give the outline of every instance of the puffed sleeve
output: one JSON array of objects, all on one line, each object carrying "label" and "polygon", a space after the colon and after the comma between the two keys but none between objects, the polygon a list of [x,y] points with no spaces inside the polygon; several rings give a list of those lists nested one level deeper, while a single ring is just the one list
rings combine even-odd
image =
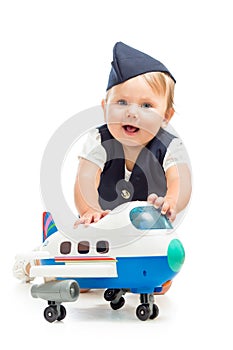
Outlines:
[{"label": "puffed sleeve", "polygon": [[83,144],[80,151],[78,155],[78,158],[83,158],[88,160],[96,164],[103,170],[104,166],[106,162],[106,158],[107,158],[105,149],[104,148],[101,144],[101,137],[98,129],[94,128],[95,129],[92,129],[86,134],[82,137],[83,139]]},{"label": "puffed sleeve", "polygon": [[186,163],[189,167],[190,163],[189,158],[186,150],[181,139],[177,137],[173,139],[168,147],[167,151],[164,158],[163,165],[164,171],[166,172],[168,168],[177,164],[179,164]]}]

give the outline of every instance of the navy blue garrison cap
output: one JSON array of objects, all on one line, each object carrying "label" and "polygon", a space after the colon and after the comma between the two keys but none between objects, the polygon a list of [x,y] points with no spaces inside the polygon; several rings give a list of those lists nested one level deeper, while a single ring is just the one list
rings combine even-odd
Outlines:
[{"label": "navy blue garrison cap", "polygon": [[108,84],[107,89],[108,90],[114,86],[124,82],[131,78],[135,77],[142,74],[150,72],[164,72],[168,74],[173,80],[176,84],[176,81],[166,67],[159,61],[150,56],[127,45],[121,42],[117,42],[113,49],[113,56],[112,67],[110,72]]}]

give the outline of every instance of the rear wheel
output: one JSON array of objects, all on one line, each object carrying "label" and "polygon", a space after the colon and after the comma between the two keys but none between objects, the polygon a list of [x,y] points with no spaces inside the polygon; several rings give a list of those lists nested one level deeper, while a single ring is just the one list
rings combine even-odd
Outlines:
[{"label": "rear wheel", "polygon": [[159,309],[157,305],[155,304],[153,304],[152,314],[151,314],[149,318],[151,319],[155,319],[159,314]]},{"label": "rear wheel", "polygon": [[113,301],[116,297],[120,290],[121,289],[107,289],[104,293],[104,297],[106,301]]},{"label": "rear wheel", "polygon": [[122,296],[117,303],[110,302],[110,305],[113,310],[117,310],[124,306],[125,302],[125,300]]}]

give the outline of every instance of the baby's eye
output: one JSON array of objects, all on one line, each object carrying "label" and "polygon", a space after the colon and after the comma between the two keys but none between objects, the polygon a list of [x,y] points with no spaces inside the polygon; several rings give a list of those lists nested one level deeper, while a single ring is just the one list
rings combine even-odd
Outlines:
[{"label": "baby's eye", "polygon": [[140,107],[145,108],[152,108],[152,105],[149,103],[144,103],[140,105],[142,106]]},{"label": "baby's eye", "polygon": [[126,100],[122,99],[118,100],[117,103],[118,105],[122,105],[123,106],[128,104]]}]

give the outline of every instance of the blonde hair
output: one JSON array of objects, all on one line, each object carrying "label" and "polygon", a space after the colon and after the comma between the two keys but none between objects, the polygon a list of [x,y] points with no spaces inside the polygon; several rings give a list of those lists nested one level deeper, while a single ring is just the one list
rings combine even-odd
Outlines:
[{"label": "blonde hair", "polygon": [[174,90],[175,84],[173,80],[167,73],[159,72],[150,72],[148,73],[142,74],[142,76],[149,85],[157,94],[161,94],[167,97],[167,109],[172,108],[174,109]]},{"label": "blonde hair", "polygon": [[[163,95],[167,98],[167,110],[172,107],[174,110],[174,90],[175,84],[173,80],[167,73],[159,72],[149,72],[141,75],[156,94]],[[109,96],[110,91],[115,87],[113,86],[112,88],[107,91],[105,100],[107,101]]]}]

